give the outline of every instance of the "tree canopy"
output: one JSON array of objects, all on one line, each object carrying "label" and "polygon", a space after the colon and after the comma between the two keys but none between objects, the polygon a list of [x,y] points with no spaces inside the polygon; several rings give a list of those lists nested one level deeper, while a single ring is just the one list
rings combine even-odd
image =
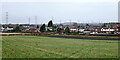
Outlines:
[{"label": "tree canopy", "polygon": [[86,26],[89,26],[89,24],[86,24]]},{"label": "tree canopy", "polygon": [[106,27],[106,24],[105,24],[101,27]]},{"label": "tree canopy", "polygon": [[20,27],[18,26],[16,26],[15,31],[18,32],[19,32]]},{"label": "tree canopy", "polygon": [[61,28],[57,28],[57,32],[60,33],[61,33]]}]

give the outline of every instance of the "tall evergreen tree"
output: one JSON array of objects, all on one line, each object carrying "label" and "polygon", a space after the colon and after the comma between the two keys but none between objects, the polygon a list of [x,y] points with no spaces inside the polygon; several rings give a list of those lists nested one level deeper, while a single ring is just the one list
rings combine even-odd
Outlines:
[{"label": "tall evergreen tree", "polygon": [[37,24],[37,28],[39,28],[39,26]]},{"label": "tall evergreen tree", "polygon": [[52,27],[53,25],[53,24],[52,20],[48,22],[48,27]]},{"label": "tall evergreen tree", "polygon": [[46,31],[45,28],[45,24],[43,24],[40,29],[41,32],[45,32]]},{"label": "tall evergreen tree", "polygon": [[66,27],[65,29],[65,33],[68,34],[70,33],[70,31],[69,27]]}]

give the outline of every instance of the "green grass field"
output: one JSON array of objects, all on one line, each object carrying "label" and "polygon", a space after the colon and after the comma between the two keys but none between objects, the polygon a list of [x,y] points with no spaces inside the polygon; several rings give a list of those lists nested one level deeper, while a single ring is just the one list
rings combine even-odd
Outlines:
[{"label": "green grass field", "polygon": [[118,56],[118,41],[114,41],[100,40],[90,40],[78,39],[74,39],[58,38],[47,37],[35,36],[3,36],[2,39],[2,57],[5,58],[117,58]]}]

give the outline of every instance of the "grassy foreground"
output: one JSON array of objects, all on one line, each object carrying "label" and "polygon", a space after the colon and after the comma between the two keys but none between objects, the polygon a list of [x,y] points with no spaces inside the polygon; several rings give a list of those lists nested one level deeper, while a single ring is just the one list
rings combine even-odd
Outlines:
[{"label": "grassy foreground", "polygon": [[2,57],[5,58],[117,58],[118,56],[118,41],[114,41],[100,40],[90,40],[74,39],[57,38],[48,37],[32,36],[3,36],[2,39]]}]

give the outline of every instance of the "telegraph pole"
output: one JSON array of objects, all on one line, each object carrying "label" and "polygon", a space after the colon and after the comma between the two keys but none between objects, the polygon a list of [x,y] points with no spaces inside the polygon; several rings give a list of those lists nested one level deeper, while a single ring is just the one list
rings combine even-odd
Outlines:
[{"label": "telegraph pole", "polygon": [[30,16],[28,19],[28,23],[30,26]]},{"label": "telegraph pole", "polygon": [[37,16],[35,16],[35,25],[37,25]]},{"label": "telegraph pole", "polygon": [[6,24],[8,24],[8,12],[6,12]]},{"label": "telegraph pole", "polygon": [[70,27],[71,25],[71,18],[70,20]]},{"label": "telegraph pole", "polygon": [[60,20],[60,25],[61,23],[61,18]]},{"label": "telegraph pole", "polygon": [[37,16],[35,16],[35,26],[37,29]]}]

